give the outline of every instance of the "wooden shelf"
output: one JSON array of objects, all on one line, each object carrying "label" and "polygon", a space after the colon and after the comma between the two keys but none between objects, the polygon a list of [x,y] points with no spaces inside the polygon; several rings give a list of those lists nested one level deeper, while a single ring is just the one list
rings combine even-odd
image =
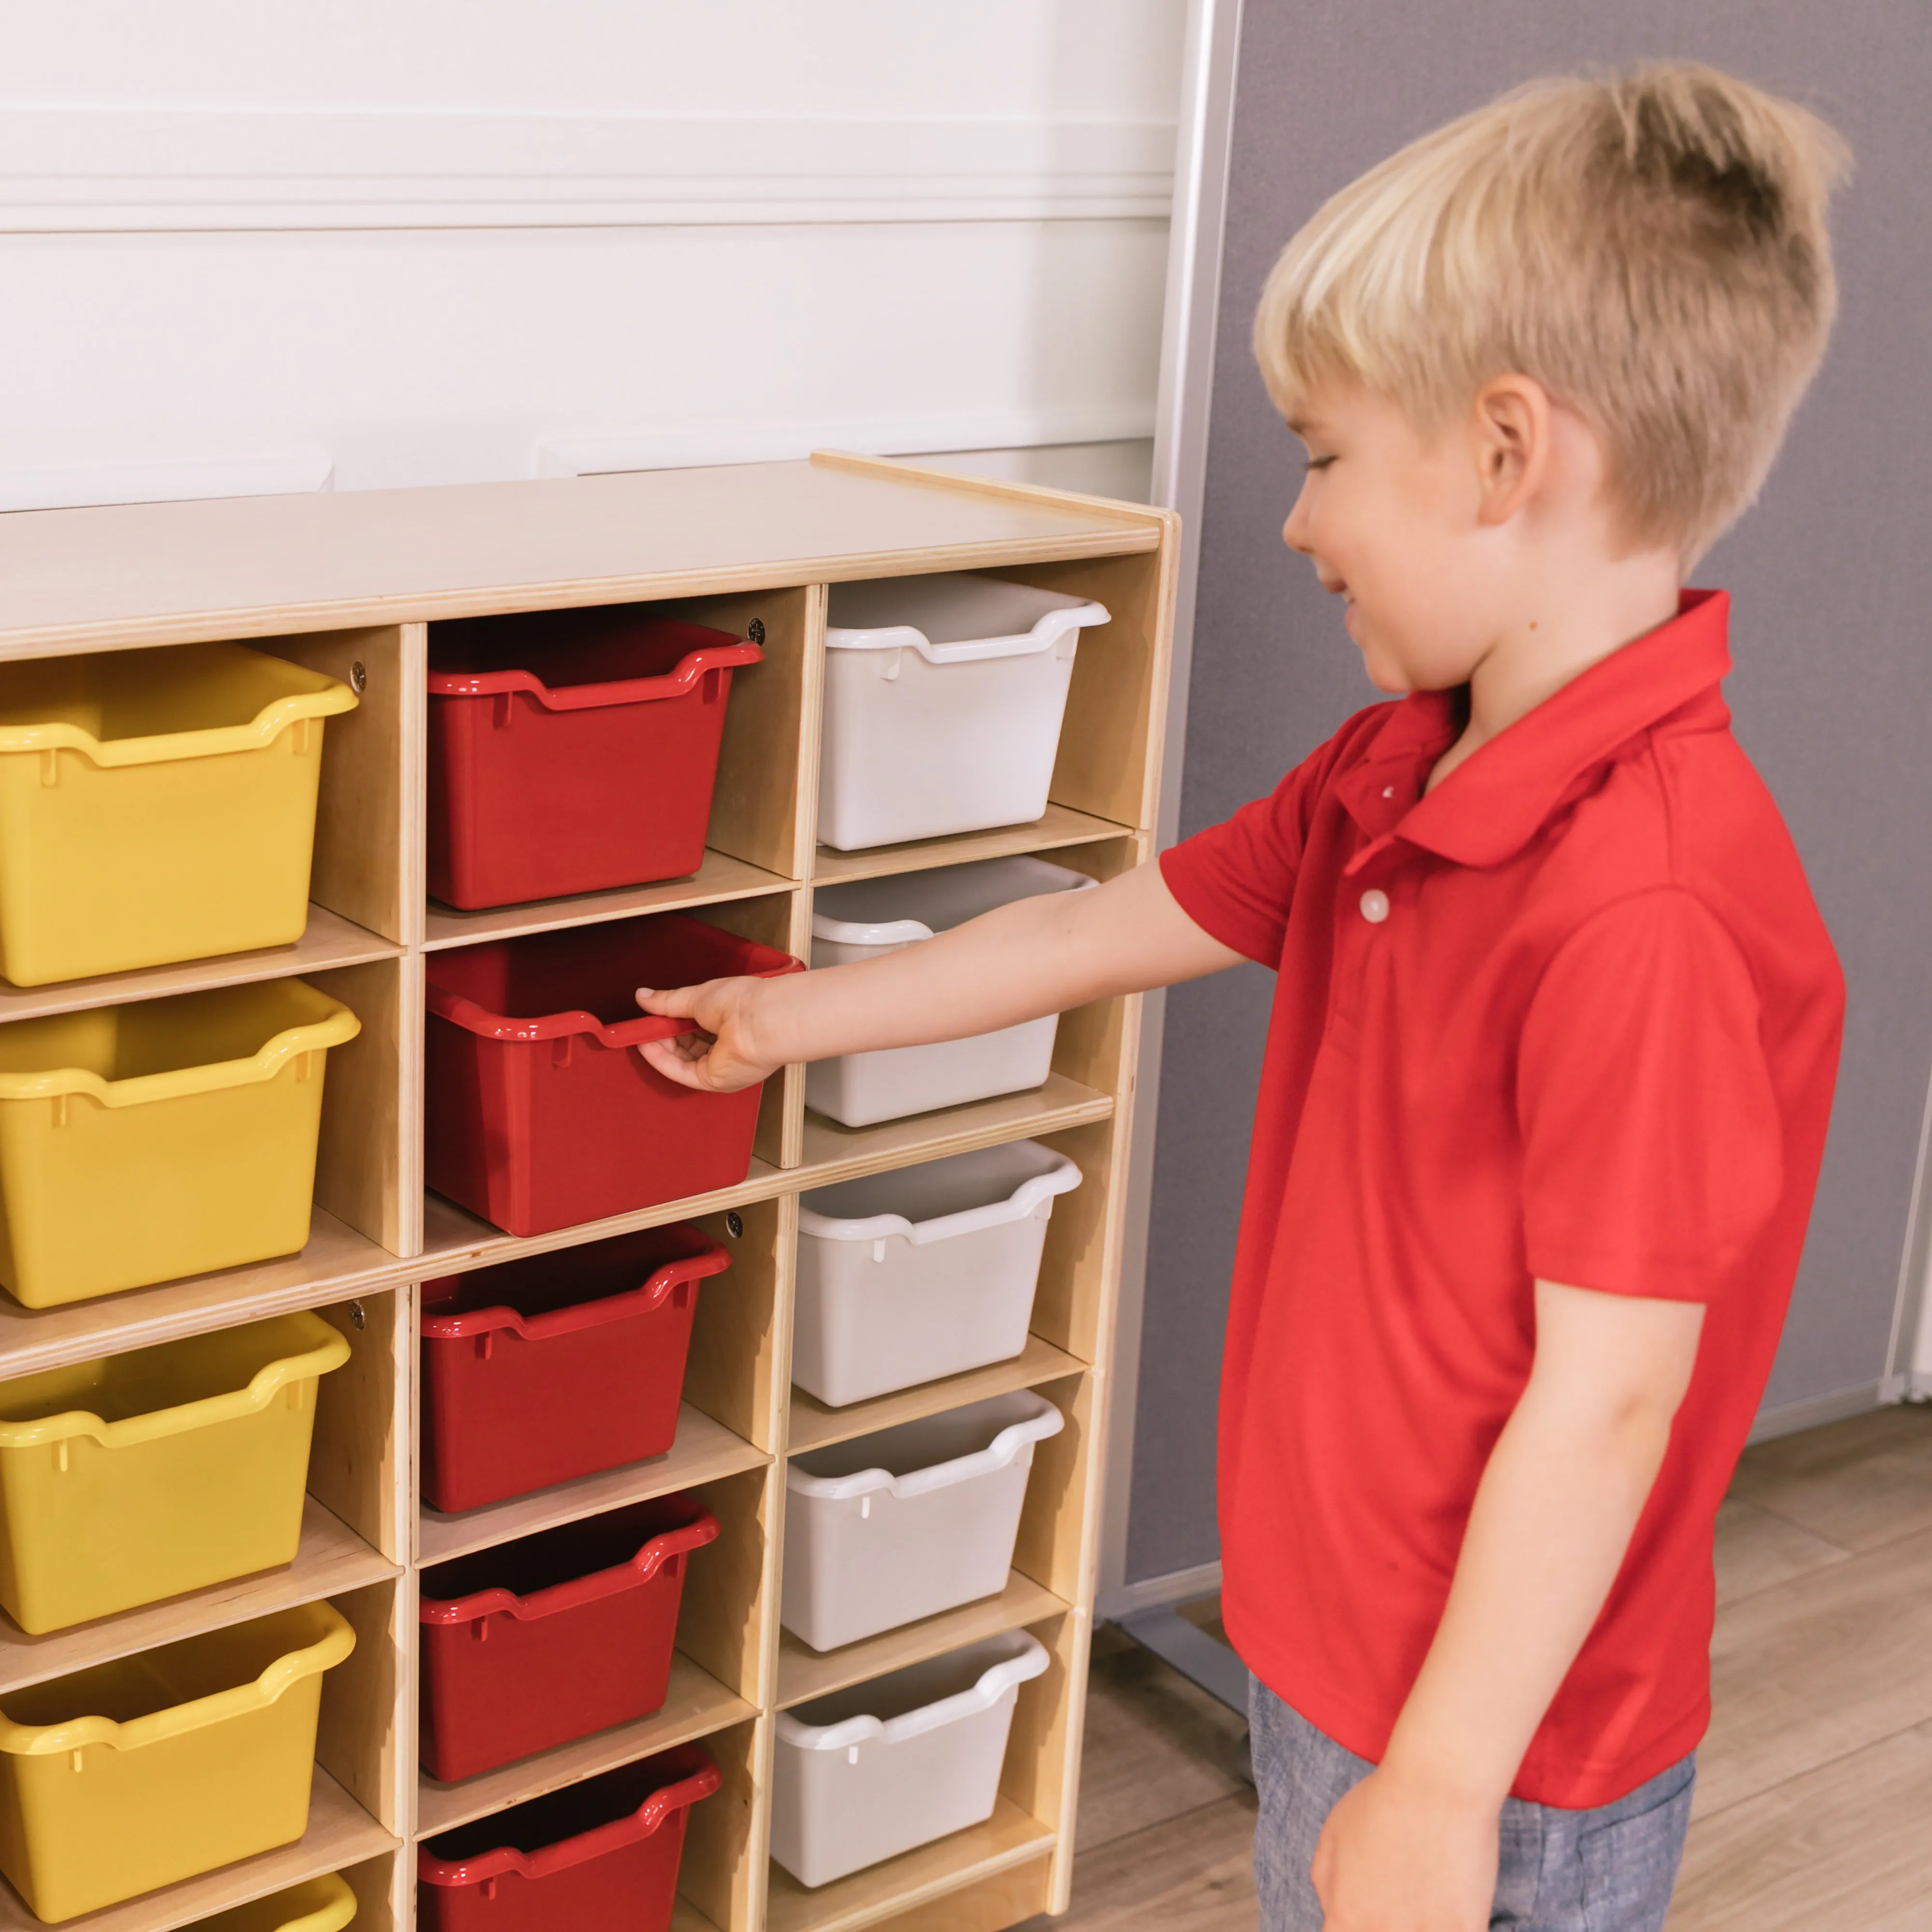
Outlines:
[{"label": "wooden shelf", "polygon": [[782,1628],[780,1634],[776,1708],[788,1708],[985,1638],[1025,1627],[1065,1612],[1071,1607],[1064,1600],[1016,1570],[999,1594],[934,1616],[826,1653],[816,1652]]},{"label": "wooden shelf", "polygon": [[529,1238],[509,1235],[436,1193],[424,1196],[422,1252],[410,1266],[412,1278],[428,1280],[677,1221],[689,1220],[953,1153],[1104,1120],[1114,1110],[1112,1097],[1055,1074],[1040,1089],[854,1131],[807,1112],[803,1165],[784,1171],[754,1158],[746,1181],[734,1186]]},{"label": "wooden shelf", "polygon": [[856,1130],[842,1127],[808,1109],[805,1116],[803,1166],[784,1177],[787,1186],[805,1188],[822,1186],[878,1171],[1106,1119],[1114,1110],[1112,1098],[1055,1073],[1039,1089]]},{"label": "wooden shelf", "polygon": [[236,1580],[70,1628],[35,1636],[23,1633],[0,1614],[0,1694],[76,1671],[95,1663],[154,1648],[189,1635],[222,1628],[395,1576],[401,1571],[311,1496],[305,1498],[300,1541],[294,1562],[283,1568]]},{"label": "wooden shelf", "polygon": [[676,1745],[698,1738],[758,1714],[757,1707],[738,1697],[681,1652],[675,1652],[665,1704],[658,1712],[451,1785],[424,1775],[418,1780],[416,1834],[424,1838]]},{"label": "wooden shelf", "polygon": [[795,1455],[993,1396],[1080,1372],[1088,1365],[1036,1336],[1031,1336],[1023,1353],[1012,1359],[838,1408],[827,1407],[795,1384],[791,1392],[788,1453]]},{"label": "wooden shelf", "polygon": [[433,1192],[424,1196],[423,1252],[412,1265],[418,1278],[427,1280],[534,1254],[551,1252],[666,1223],[712,1214],[773,1198],[796,1185],[793,1176],[754,1157],[746,1180],[734,1187],[532,1236],[518,1237],[504,1232]]},{"label": "wooden shelf", "polygon": [[[319,1766],[314,1770],[308,1830],[298,1841],[90,1914],[62,1922],[70,1932],[168,1932],[314,1876],[400,1849],[398,1842]],[[41,1932],[44,1923],[32,1914],[9,1886],[0,1882],[0,1932]]]},{"label": "wooden shelf", "polygon": [[1031,824],[843,853],[820,844],[814,866],[814,885],[824,886],[860,879],[896,874],[992,857],[1041,852],[1111,838],[1134,837],[1132,828],[1052,803],[1043,818]]},{"label": "wooden shelf", "polygon": [[719,1932],[712,1921],[680,1894],[674,1900],[670,1924],[670,1932]]},{"label": "wooden shelf", "polygon": [[292,946],[238,953],[36,987],[16,988],[0,980],[0,1023],[265,980],[400,956],[404,949],[317,904],[311,904],[304,936]]},{"label": "wooden shelf", "polygon": [[48,1309],[27,1310],[0,1293],[0,1380],[240,1323],[340,1300],[414,1280],[418,1264],[399,1258],[316,1206],[308,1245],[297,1255]]},{"label": "wooden shelf", "polygon": [[691,878],[478,911],[462,912],[431,901],[426,913],[424,950],[430,950],[726,902],[794,890],[794,881],[721,852],[708,850],[699,872]]},{"label": "wooden shelf", "polygon": [[833,459],[520,482],[22,512],[0,521],[0,658],[491,614],[948,570],[1016,567],[1030,561],[1135,554],[1160,548],[1162,524],[1148,512],[1062,502],[1042,494],[952,487]]},{"label": "wooden shelf", "polygon": [[666,1454],[454,1515],[445,1515],[424,1505],[418,1533],[418,1562],[425,1567],[559,1524],[575,1521],[628,1503],[709,1482],[767,1465],[774,1459],[687,1402],[681,1408],[676,1442]]},{"label": "wooden shelf", "polygon": [[775,1863],[772,1865],[766,1923],[770,1932],[853,1932],[905,1912],[988,1876],[1048,1854],[1054,1843],[1054,1832],[1002,1796],[988,1822],[813,1890],[804,1888]]}]

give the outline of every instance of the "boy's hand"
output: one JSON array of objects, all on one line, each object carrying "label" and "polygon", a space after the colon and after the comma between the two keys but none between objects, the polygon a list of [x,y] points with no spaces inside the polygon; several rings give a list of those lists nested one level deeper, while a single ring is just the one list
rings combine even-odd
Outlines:
[{"label": "boy's hand", "polygon": [[767,982],[757,977],[732,977],[668,992],[637,988],[638,1004],[648,1014],[694,1020],[700,1030],[671,1039],[643,1042],[635,1049],[654,1069],[669,1079],[700,1091],[731,1093],[761,1082],[776,1070],[776,1064],[762,1059],[752,1038],[752,1011]]},{"label": "boy's hand", "polygon": [[1495,1807],[1404,1786],[1399,1773],[1379,1768],[1351,1790],[1332,1810],[1318,1844],[1311,1875],[1323,1908],[1324,1932],[1486,1932],[1490,1925],[1498,1863],[1498,1813]]}]

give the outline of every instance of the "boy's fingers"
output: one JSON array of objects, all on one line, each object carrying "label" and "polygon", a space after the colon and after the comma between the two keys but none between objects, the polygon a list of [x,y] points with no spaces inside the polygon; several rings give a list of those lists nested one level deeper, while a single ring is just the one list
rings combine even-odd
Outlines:
[{"label": "boy's fingers", "polygon": [[634,994],[638,1004],[645,1012],[658,1016],[686,1018],[694,1016],[698,996],[703,988],[694,986],[666,990],[638,987]]},{"label": "boy's fingers", "polygon": [[641,1042],[635,1050],[654,1070],[676,1083],[700,1090],[709,1090],[709,1084],[698,1071],[709,1048],[709,1043],[686,1036],[676,1040]]}]

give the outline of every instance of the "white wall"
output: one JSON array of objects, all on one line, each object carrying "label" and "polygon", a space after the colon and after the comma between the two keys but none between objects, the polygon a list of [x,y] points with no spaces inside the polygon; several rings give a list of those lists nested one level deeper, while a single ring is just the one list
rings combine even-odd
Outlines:
[{"label": "white wall", "polygon": [[0,118],[0,505],[258,487],[369,487],[796,454],[818,442],[892,452],[1060,443],[1147,436],[1153,419],[1184,0],[980,0],[958,7],[888,0],[64,0],[59,7],[6,5]]}]

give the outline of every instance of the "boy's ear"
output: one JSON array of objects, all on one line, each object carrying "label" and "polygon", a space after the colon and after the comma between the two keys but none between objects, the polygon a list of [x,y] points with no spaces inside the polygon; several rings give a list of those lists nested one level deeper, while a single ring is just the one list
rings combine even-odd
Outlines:
[{"label": "boy's ear", "polygon": [[1499,526],[1515,515],[1538,492],[1546,477],[1551,458],[1551,405],[1546,392],[1534,380],[1517,374],[1492,378],[1478,392],[1469,422],[1478,482],[1478,520],[1485,526]]}]

